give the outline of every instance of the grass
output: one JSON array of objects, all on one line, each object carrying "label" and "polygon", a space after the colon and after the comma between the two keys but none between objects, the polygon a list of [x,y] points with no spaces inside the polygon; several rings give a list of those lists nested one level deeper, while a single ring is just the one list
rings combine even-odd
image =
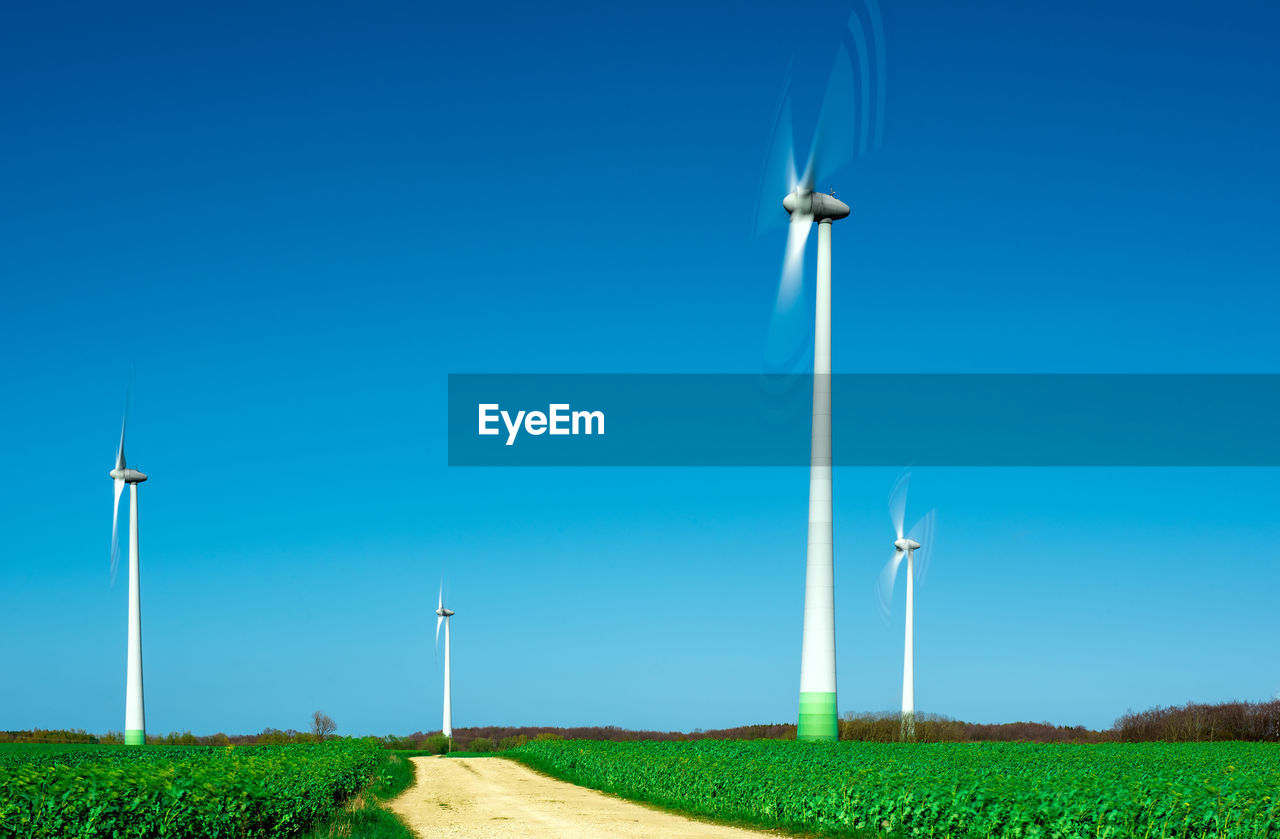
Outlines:
[{"label": "grass", "polygon": [[503,753],[500,751],[476,752],[474,751],[457,751],[446,753],[439,753],[429,750],[409,750],[395,749],[387,751],[391,754],[404,757],[430,756],[451,757],[465,757],[469,758],[478,757],[492,757]]},{"label": "grass", "polygon": [[402,757],[434,756],[439,753],[426,749],[387,749],[388,753],[394,755]]},{"label": "grass", "polygon": [[502,752],[480,752],[458,751],[446,754],[444,757],[459,758],[485,758],[498,756]]},{"label": "grass", "polygon": [[383,805],[403,792],[414,783],[415,771],[412,763],[404,754],[388,752],[385,761],[379,768],[378,773],[368,787],[354,798],[347,808],[340,812],[328,824],[314,828],[304,835],[303,839],[331,839],[335,837],[349,837],[353,839],[416,839],[415,834],[394,814]]}]

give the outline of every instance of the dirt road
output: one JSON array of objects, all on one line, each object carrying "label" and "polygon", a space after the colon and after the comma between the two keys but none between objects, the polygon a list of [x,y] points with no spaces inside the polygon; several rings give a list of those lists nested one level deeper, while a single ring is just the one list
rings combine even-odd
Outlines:
[{"label": "dirt road", "polygon": [[456,758],[414,757],[417,773],[416,784],[388,805],[424,838],[463,837],[470,839],[688,839],[777,839],[777,835],[698,822],[620,800],[614,797],[542,776],[515,762],[500,758]]}]

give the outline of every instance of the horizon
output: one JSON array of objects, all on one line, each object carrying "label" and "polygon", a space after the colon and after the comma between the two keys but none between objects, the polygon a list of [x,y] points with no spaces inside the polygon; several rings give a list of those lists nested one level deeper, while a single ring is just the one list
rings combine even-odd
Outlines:
[{"label": "horizon", "polygon": [[[548,732],[584,730],[607,730],[638,734],[670,734],[691,735],[707,733],[729,732],[753,728],[796,727],[796,722],[777,721],[748,723],[705,729],[642,729],[622,727],[614,725],[547,725],[516,723],[488,723],[454,727],[456,731],[470,731],[492,729],[541,729]],[[935,721],[994,727],[1032,725],[1063,729],[1081,729],[1095,734],[1118,730],[1123,714],[1110,726],[1103,728],[1065,725],[1043,720],[1014,720],[991,723],[977,723],[927,711],[915,711],[916,721]],[[257,732],[237,732],[219,731],[203,733],[188,730],[159,732],[150,730],[147,737],[168,737],[174,735],[190,735],[200,739],[223,735],[235,738],[250,738],[272,733],[289,734],[308,734],[308,729],[267,727]],[[365,733],[342,733],[340,724],[331,736],[359,739],[372,737],[379,739],[438,734],[438,729],[421,729],[407,732]],[[896,708],[877,711],[849,711],[841,714],[841,720],[854,719],[898,719],[902,713]],[[41,729],[33,731],[47,731],[51,733],[72,733],[95,737],[123,736],[123,730],[110,730],[102,732],[86,731],[82,729]],[[1223,704],[1268,704],[1268,701],[1234,700]],[[29,730],[5,730],[0,733],[13,734],[34,733]],[[1185,706],[1158,706],[1144,711],[1163,710]]]},{"label": "horizon", "polygon": [[[442,675],[433,640],[437,586],[452,610],[453,724],[526,717],[553,726],[692,732],[750,719],[797,719],[808,477],[807,466],[449,466],[450,374],[764,373],[787,231],[752,232],[778,92],[790,72],[797,127],[812,124],[838,35],[857,0],[794,15],[782,2],[423,9],[395,2],[357,10],[292,5],[213,12],[145,4],[133,11],[20,9],[0,35],[11,131],[0,137],[6,319],[0,382],[11,406],[0,418],[12,477],[0,487],[6,550],[0,631],[11,640],[0,727],[124,731],[127,569],[110,585],[110,477],[131,372],[128,465],[139,470],[142,627],[148,732],[253,731],[324,708],[348,731],[429,731],[440,724]],[[832,179],[853,214],[833,225],[833,372],[840,374],[1111,373],[1280,374],[1280,332],[1264,327],[1280,302],[1276,278],[1280,128],[1274,104],[1280,5],[1050,4],[1027,8],[883,0],[885,59],[882,140]],[[1280,470],[1263,466],[913,467],[907,524],[937,509],[937,551],[915,597],[915,703],[976,724],[1038,720],[1105,731],[1124,713],[1161,706],[1279,699]],[[893,551],[887,497],[903,465],[834,467],[835,616],[839,711],[900,705],[904,593],[899,580],[888,626],[875,608],[875,580]],[[944,425],[927,396],[904,409]],[[800,298],[812,313],[811,275]]]}]

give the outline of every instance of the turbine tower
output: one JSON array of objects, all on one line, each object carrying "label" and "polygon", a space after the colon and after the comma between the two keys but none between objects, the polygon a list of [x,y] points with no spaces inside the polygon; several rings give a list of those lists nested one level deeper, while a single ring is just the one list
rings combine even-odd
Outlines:
[{"label": "turbine tower", "polygon": [[[906,594],[906,616],[901,720],[903,740],[914,739],[915,730],[913,613],[914,609],[914,583],[917,577],[922,578],[927,569],[928,552],[934,540],[935,511],[931,510],[904,536],[905,506],[909,474],[904,474],[899,480],[890,496],[890,512],[897,538],[894,542],[895,552],[881,573],[879,587],[879,598],[882,614],[887,618],[890,611],[890,604],[896,575],[904,557],[907,563]],[[917,549],[922,551],[919,567],[914,561]]]},{"label": "turbine tower", "polygon": [[115,466],[109,473],[114,482],[114,500],[112,546],[112,579],[114,580],[118,555],[118,525],[119,503],[125,484],[130,486],[130,498],[128,637],[125,730],[125,745],[144,745],[146,741],[142,665],[139,569],[138,485],[147,480],[147,475],[127,467],[123,448],[128,413],[126,408]]},{"label": "turbine tower", "polygon": [[788,239],[788,259],[796,251],[794,240],[800,238],[799,253],[802,259],[804,240],[812,223],[818,224],[818,238],[809,504],[800,693],[797,740],[833,740],[838,739],[834,610],[832,444],[831,419],[831,222],[848,216],[851,208],[831,195],[814,194],[811,179],[796,186],[782,203],[792,218]]},{"label": "turbine tower", "polygon": [[442,591],[441,585],[437,611],[436,646],[438,651],[441,624],[443,624],[445,637],[443,710],[442,733],[448,738],[452,738],[451,712],[450,647],[449,619],[455,612],[443,606]]}]

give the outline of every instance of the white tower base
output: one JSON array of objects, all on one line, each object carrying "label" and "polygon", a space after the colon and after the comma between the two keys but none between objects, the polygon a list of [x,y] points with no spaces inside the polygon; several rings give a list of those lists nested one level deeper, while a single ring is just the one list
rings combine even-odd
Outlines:
[{"label": "white tower base", "polygon": [[838,740],[835,647],[832,514],[831,389],[831,219],[822,219],[818,225],[814,366],[808,534],[799,711],[797,740]]},{"label": "white tower base", "polygon": [[914,697],[913,654],[913,551],[909,549],[907,559],[906,602],[906,619],[902,711],[902,737],[909,740],[914,738],[914,721],[915,712]]},{"label": "white tower base", "polygon": [[451,709],[450,636],[450,622],[446,616],[444,623],[445,643],[444,666],[444,687],[442,732],[447,738],[452,738]]},{"label": "white tower base", "polygon": [[141,638],[138,509],[138,484],[130,481],[129,595],[125,738],[125,745],[144,745],[146,741],[144,704]]}]

